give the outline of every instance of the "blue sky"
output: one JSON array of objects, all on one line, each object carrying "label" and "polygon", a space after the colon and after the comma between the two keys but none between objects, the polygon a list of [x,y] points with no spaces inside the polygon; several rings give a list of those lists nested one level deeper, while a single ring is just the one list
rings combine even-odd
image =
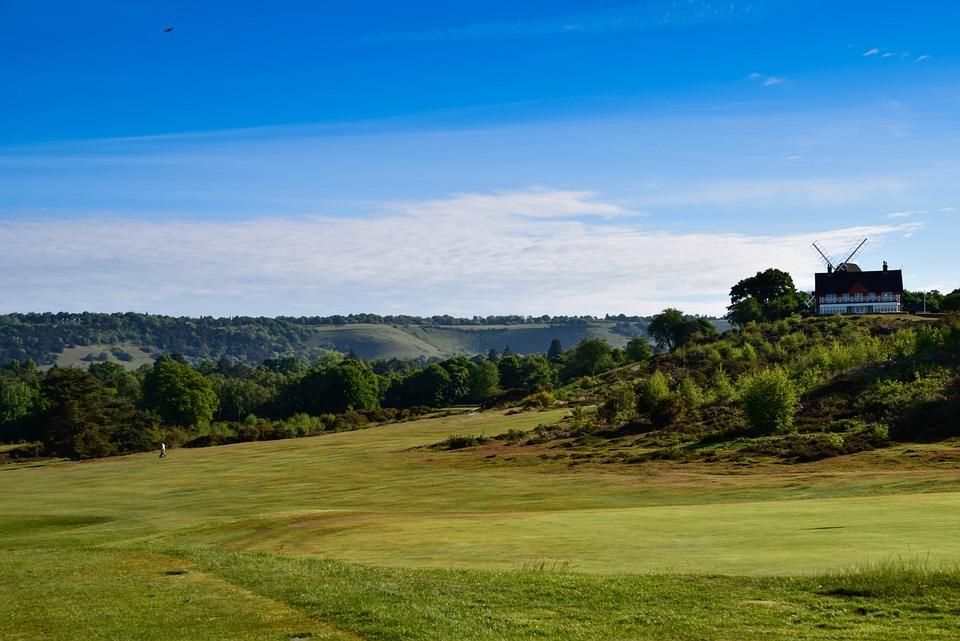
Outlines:
[{"label": "blue sky", "polygon": [[669,305],[700,313],[722,313],[731,283],[769,265],[789,270],[800,286],[809,287],[819,263],[809,244],[816,239],[836,254],[869,236],[861,264],[902,266],[910,289],[960,287],[955,247],[960,236],[960,93],[960,5],[949,2],[662,2],[364,2],[2,2],[0,14],[7,30],[0,51],[0,311],[139,311],[189,315],[379,313],[653,313]]}]

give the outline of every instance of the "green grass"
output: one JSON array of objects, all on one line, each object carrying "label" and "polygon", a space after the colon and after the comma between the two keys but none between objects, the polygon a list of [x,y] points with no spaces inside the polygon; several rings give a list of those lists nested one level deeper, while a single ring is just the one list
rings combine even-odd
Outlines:
[{"label": "green grass", "polygon": [[559,421],[565,411],[473,413],[293,440],[171,451],[166,460],[147,454],[74,463],[0,467],[0,639],[247,639],[334,638],[397,639],[948,639],[960,625],[960,587],[953,564],[960,558],[958,475],[955,466],[912,464],[903,452],[876,452],[806,465],[762,465],[752,469],[659,462],[639,466],[587,465],[535,461],[500,443],[450,452],[424,448],[455,434],[495,434]]},{"label": "green grass", "polygon": [[[143,351],[137,346],[131,343],[119,343],[115,344],[96,344],[85,346],[77,346],[64,348],[62,353],[56,355],[55,364],[60,367],[78,367],[85,370],[92,361],[84,360],[87,356],[97,356],[103,352],[107,353],[109,362],[117,363],[130,370],[136,369],[145,364],[153,363],[154,355]],[[118,347],[129,353],[133,360],[125,361],[119,360],[110,350],[114,347]]]},{"label": "green grass", "polygon": [[4,552],[0,565],[2,576],[0,583],[0,638],[9,641],[61,640],[112,641],[123,639],[188,639],[192,641],[312,638],[317,639],[352,639],[356,637],[310,617],[307,613],[197,569],[195,565],[178,558],[141,551],[89,549],[71,551],[57,550]]}]

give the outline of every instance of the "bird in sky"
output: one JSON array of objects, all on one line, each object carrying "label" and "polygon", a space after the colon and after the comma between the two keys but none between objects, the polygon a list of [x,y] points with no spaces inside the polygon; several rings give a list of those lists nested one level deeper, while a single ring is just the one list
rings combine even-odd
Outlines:
[{"label": "bird in sky", "polygon": [[173,28],[171,27],[166,27],[163,31],[164,33],[168,33],[173,31]]}]

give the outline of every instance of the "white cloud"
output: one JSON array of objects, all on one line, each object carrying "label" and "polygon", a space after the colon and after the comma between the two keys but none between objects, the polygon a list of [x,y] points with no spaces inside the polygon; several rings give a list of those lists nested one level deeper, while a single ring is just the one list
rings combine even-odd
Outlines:
[{"label": "white cloud", "polygon": [[944,208],[940,208],[936,211],[946,213],[951,212],[955,212],[957,208],[951,207],[942,207]]},{"label": "white cloud", "polygon": [[748,78],[752,80],[759,80],[764,87],[776,85],[785,82],[785,78],[774,76],[768,76],[756,72],[749,74]]},{"label": "white cloud", "polygon": [[905,218],[920,214],[926,213],[926,210],[907,210],[903,211],[892,212],[884,216],[889,219]]},{"label": "white cloud", "polygon": [[900,58],[905,60],[912,59],[917,62],[925,61],[931,58],[930,54],[925,54],[915,57],[908,51],[896,51],[884,50],[875,47],[868,50],[861,55],[864,57],[877,57],[884,59]]},{"label": "white cloud", "polygon": [[827,251],[840,252],[865,235],[880,244],[885,236],[914,232],[922,223],[837,229],[779,236],[732,233],[676,233],[640,226],[621,205],[600,201],[590,192],[539,189],[495,194],[459,194],[448,199],[388,205],[382,214],[368,218],[317,217],[234,221],[139,221],[116,219],[0,220],[1,267],[0,298],[7,310],[128,310],[178,314],[322,314],[344,312],[489,314],[494,313],[652,313],[670,305],[701,313],[721,313],[731,282],[771,265],[792,271],[800,286],[809,287],[818,264],[809,244],[817,239]]}]

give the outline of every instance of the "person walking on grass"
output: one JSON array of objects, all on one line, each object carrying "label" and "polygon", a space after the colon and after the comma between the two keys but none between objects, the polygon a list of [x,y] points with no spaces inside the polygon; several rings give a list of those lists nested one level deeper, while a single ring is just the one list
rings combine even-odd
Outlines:
[{"label": "person walking on grass", "polygon": [[161,459],[166,457],[166,447],[165,443],[161,443],[160,446],[160,451],[159,458]]}]

